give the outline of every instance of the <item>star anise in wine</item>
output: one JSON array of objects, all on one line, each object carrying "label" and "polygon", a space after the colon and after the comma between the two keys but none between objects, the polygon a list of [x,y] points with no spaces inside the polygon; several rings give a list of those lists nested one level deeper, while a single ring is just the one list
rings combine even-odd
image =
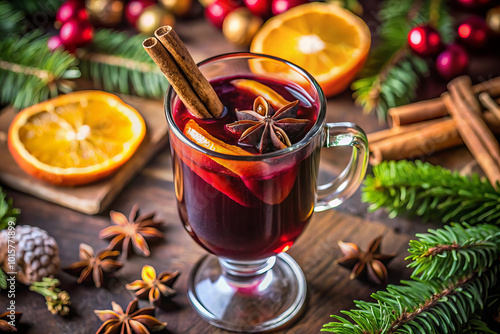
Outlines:
[{"label": "star anise in wine", "polygon": [[96,333],[97,334],[111,334],[115,333],[128,334],[140,333],[145,334],[152,332],[163,330],[167,324],[160,321],[154,317],[154,307],[150,307],[139,309],[138,306],[138,300],[136,299],[130,302],[125,312],[123,310],[121,306],[114,302],[112,302],[112,310],[95,310],[94,312],[103,323]]},{"label": "star anise in wine", "polygon": [[279,109],[275,112],[272,106],[263,97],[259,96],[255,99],[253,106],[253,110],[240,110],[236,109],[237,122],[226,125],[228,130],[240,136],[239,142],[256,147],[261,154],[272,149],[279,150],[291,146],[291,140],[302,133],[310,121],[307,119],[297,119],[299,101],[297,100],[286,105]]},{"label": "star anise in wine", "polygon": [[178,271],[171,273],[164,271],[157,276],[155,270],[152,266],[146,265],[142,268],[141,276],[142,280],[138,280],[126,285],[127,290],[135,291],[135,295],[139,298],[143,298],[148,297],[150,303],[156,303],[160,301],[162,297],[167,298],[175,295],[176,291],[172,288],[180,273]]},{"label": "star anise in wine", "polygon": [[132,209],[128,218],[123,214],[119,212],[113,211],[110,212],[111,221],[116,225],[105,228],[101,231],[99,236],[103,239],[111,239],[109,246],[110,249],[122,248],[122,253],[127,257],[132,244],[134,249],[140,252],[145,256],[149,256],[151,254],[145,238],[162,238],[163,234],[157,229],[163,222],[155,220],[155,213],[153,212],[141,215],[139,213],[139,207],[136,203]]},{"label": "star anise in wine", "polygon": [[96,287],[101,287],[104,282],[105,275],[113,273],[122,268],[123,264],[117,260],[117,259],[121,252],[112,250],[106,249],[100,251],[94,256],[94,250],[91,246],[81,243],[79,253],[80,261],[76,262],[64,269],[64,271],[74,276],[79,277],[77,283],[89,282],[92,278]]},{"label": "star anise in wine", "polygon": [[[13,319],[12,320],[10,312],[6,312],[1,314],[0,315],[0,333],[5,332],[17,332],[17,328],[16,327],[22,315],[22,312],[15,312],[13,316],[15,318]],[[10,324],[13,323],[14,325]]]},{"label": "star anise in wine", "polygon": [[379,236],[370,243],[366,252],[361,251],[358,246],[352,243],[346,243],[339,240],[338,244],[343,254],[342,258],[338,260],[338,264],[349,269],[352,269],[350,279],[354,279],[362,276],[367,275],[370,280],[379,285],[385,284],[387,282],[388,274],[385,266],[397,255],[393,254],[382,254],[380,251],[382,236]]}]

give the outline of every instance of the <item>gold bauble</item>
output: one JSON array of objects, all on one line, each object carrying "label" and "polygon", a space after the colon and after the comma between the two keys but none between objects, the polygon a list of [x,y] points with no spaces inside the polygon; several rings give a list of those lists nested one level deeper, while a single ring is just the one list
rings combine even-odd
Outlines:
[{"label": "gold bauble", "polygon": [[491,30],[497,34],[500,34],[500,6],[499,6],[489,10],[486,16],[486,23]]},{"label": "gold bauble", "polygon": [[137,30],[145,34],[149,35],[153,34],[155,30],[161,26],[168,25],[173,26],[175,22],[174,16],[168,11],[162,7],[158,5],[153,5],[148,7],[147,7],[139,17],[136,24]]},{"label": "gold bauble", "polygon": [[123,0],[86,0],[85,3],[89,18],[92,23],[98,25],[110,27],[116,26],[118,24],[122,21],[124,10],[125,5]]},{"label": "gold bauble", "polygon": [[215,1],[216,0],[198,0],[200,4],[204,7],[206,7],[211,4],[211,3]]},{"label": "gold bauble", "polygon": [[253,15],[248,8],[242,8],[244,7],[233,10],[224,19],[222,31],[227,40],[233,43],[243,46],[249,46],[254,36],[263,23],[262,18]]},{"label": "gold bauble", "polygon": [[193,0],[160,0],[160,2],[165,8],[171,12],[176,16],[181,16],[179,17],[185,16],[189,13],[191,9],[193,4]]}]

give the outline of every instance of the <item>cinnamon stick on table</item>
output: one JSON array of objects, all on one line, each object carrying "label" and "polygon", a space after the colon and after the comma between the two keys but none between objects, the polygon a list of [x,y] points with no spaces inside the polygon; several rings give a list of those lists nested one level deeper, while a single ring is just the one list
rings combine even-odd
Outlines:
[{"label": "cinnamon stick on table", "polygon": [[500,180],[500,145],[487,126],[481,117],[478,101],[474,97],[471,84],[469,77],[463,76],[451,81],[448,86],[450,92],[442,95],[443,102],[456,122],[458,130],[464,142],[492,184],[496,185]]},{"label": "cinnamon stick on table", "polygon": [[223,106],[216,93],[208,81],[200,71],[186,48],[173,29],[169,26],[164,26],[157,29],[154,37],[147,38],[143,43],[144,48],[155,62],[165,76],[189,111],[199,118],[206,118],[219,117],[223,111]]},{"label": "cinnamon stick on table", "polygon": [[[392,122],[394,126],[398,126],[442,117],[448,115],[448,111],[441,98],[437,98],[429,100],[422,101],[398,107],[390,108],[388,112],[389,114],[389,118]],[[500,77],[496,77],[496,78],[477,84],[472,87],[472,91],[476,94],[482,92],[487,92],[489,95],[494,97],[500,95]]]}]

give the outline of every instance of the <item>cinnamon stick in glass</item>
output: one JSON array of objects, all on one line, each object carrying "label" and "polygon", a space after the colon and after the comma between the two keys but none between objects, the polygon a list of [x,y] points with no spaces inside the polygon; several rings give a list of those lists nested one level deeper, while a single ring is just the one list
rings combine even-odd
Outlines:
[{"label": "cinnamon stick in glass", "polygon": [[[429,99],[431,100],[422,101],[398,107],[390,108],[388,112],[389,118],[394,126],[397,126],[414,123],[431,119],[438,118],[448,115],[448,111],[441,98]],[[474,94],[485,92],[492,96],[500,96],[500,77],[495,78],[472,86]]]},{"label": "cinnamon stick in glass", "polygon": [[208,81],[203,75],[196,64],[185,46],[171,26],[162,26],[155,31],[155,36],[167,50],[176,62],[182,72],[208,110],[214,117],[218,117],[222,114],[224,106],[218,97],[216,93]]}]

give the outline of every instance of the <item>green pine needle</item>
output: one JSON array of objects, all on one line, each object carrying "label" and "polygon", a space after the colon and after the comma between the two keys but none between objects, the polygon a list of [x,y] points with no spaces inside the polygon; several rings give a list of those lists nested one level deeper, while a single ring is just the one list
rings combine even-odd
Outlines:
[{"label": "green pine needle", "polygon": [[411,240],[409,252],[411,255],[406,258],[414,261],[407,266],[414,269],[413,276],[418,276],[424,280],[431,280],[437,278],[448,279],[458,274],[463,275],[468,275],[474,272],[481,274],[483,271],[492,266],[495,261],[499,259],[500,255],[500,227],[489,224],[485,224],[474,226],[463,224],[453,224],[437,230],[430,229],[428,233],[415,235],[420,240]]},{"label": "green pine needle", "polygon": [[142,46],[142,41],[148,36],[140,35],[129,36],[129,34],[108,29],[102,29],[96,32],[93,42],[87,47],[79,52],[78,55],[81,61],[80,68],[84,77],[92,79],[95,84],[102,87],[107,91],[146,97],[161,98],[164,96],[168,87],[168,82],[154,62],[144,50]]},{"label": "green pine needle", "polygon": [[5,1],[0,1],[0,35],[4,38],[13,34],[19,34],[26,29],[26,25],[24,19],[24,13],[13,6],[11,2]]},{"label": "green pine needle", "polygon": [[28,14],[33,16],[38,15],[40,19],[44,17],[41,15],[50,16],[55,14],[61,5],[65,1],[63,0],[15,0],[11,1],[16,8],[23,11]]},{"label": "green pine needle", "polygon": [[13,202],[12,198],[7,198],[5,193],[0,186],[0,230],[7,228],[10,221],[15,223],[20,213],[19,209],[13,207]]},{"label": "green pine needle", "polygon": [[361,105],[366,112],[375,111],[381,121],[387,119],[387,112],[389,108],[409,103],[415,98],[415,92],[419,82],[419,78],[429,72],[428,64],[425,60],[413,54],[407,46],[407,35],[414,25],[429,22],[437,27],[442,36],[452,36],[452,23],[445,4],[442,0],[410,1],[386,0],[382,9],[378,12],[379,19],[382,23],[379,30],[380,41],[377,47],[371,50],[368,60],[358,80],[353,83],[351,87],[354,91],[354,96],[357,104]]},{"label": "green pine needle", "polygon": [[462,176],[457,172],[453,172],[444,168],[419,161],[413,162],[403,160],[398,162],[392,161],[387,161],[373,167],[374,176],[368,176],[364,182],[364,187],[362,191],[362,201],[370,204],[368,210],[372,212],[384,207],[391,218],[402,215],[419,216],[425,220],[445,223],[466,221],[471,224],[484,223],[500,224],[500,193],[487,181],[482,179],[476,174],[469,176]]},{"label": "green pine needle", "polygon": [[7,277],[5,273],[1,268],[0,271],[0,290],[8,288],[7,287]]},{"label": "green pine needle", "polygon": [[324,325],[322,330],[339,334],[358,334],[375,333],[379,334],[402,333],[436,334],[447,333],[461,333],[462,329],[470,327],[469,320],[484,308],[489,294],[489,290],[497,284],[499,272],[499,263],[480,276],[474,275],[452,281],[437,279],[430,281],[402,281],[400,285],[389,285],[385,291],[380,291],[371,295],[377,302],[355,301],[356,309],[341,312],[345,317],[333,315],[334,321]]},{"label": "green pine needle", "polygon": [[20,37],[10,37],[0,41],[0,82],[2,89],[0,93],[0,103],[13,105],[17,109],[21,109],[72,90],[70,79],[78,78],[81,72],[75,67],[75,58],[67,52],[61,50],[49,51],[47,45],[47,38],[41,35],[40,31],[35,31]]}]

